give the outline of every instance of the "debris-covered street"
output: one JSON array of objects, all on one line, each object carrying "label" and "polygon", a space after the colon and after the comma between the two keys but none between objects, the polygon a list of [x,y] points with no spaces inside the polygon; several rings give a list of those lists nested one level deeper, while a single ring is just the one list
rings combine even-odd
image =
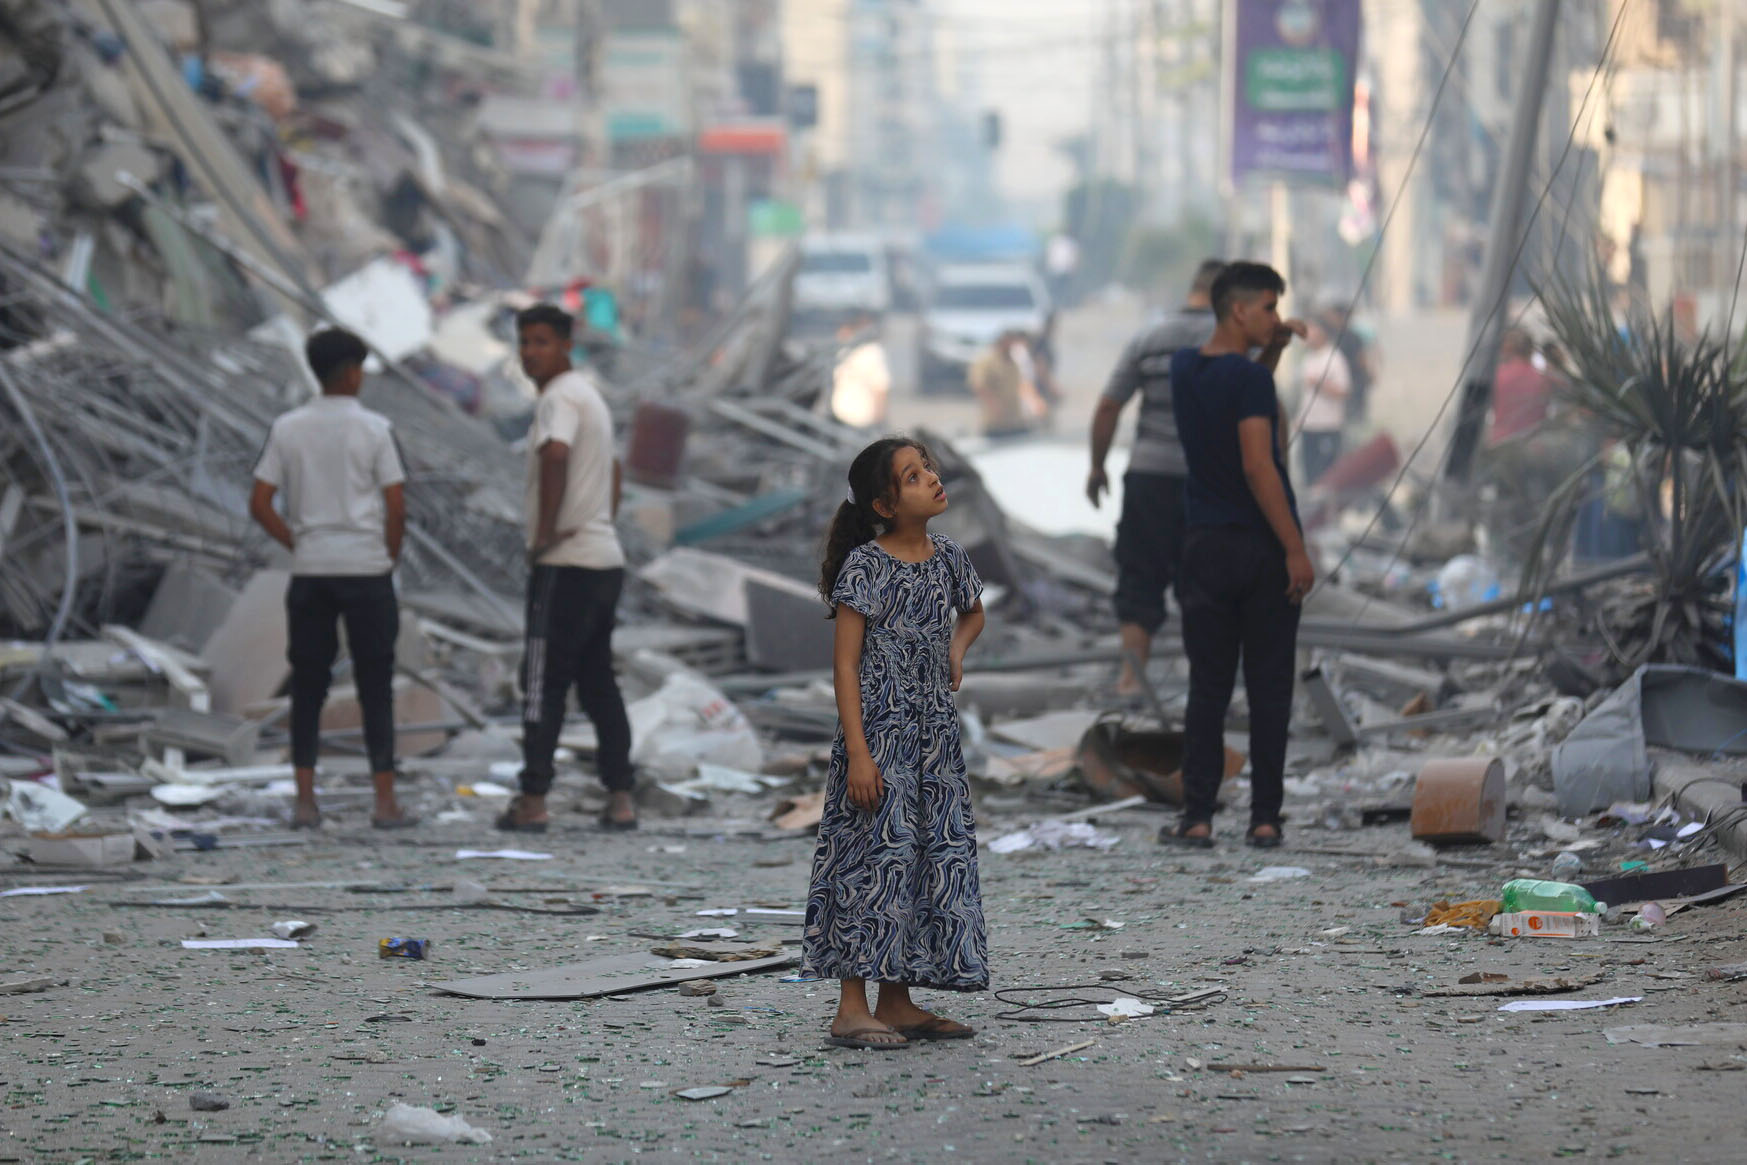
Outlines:
[{"label": "debris-covered street", "polygon": [[[983,868],[993,950],[1012,1000],[1089,1002],[1016,1022],[993,994],[948,999],[949,1012],[984,1029],[978,1040],[878,1054],[823,1051],[819,1036],[833,1006],[828,984],[787,982],[792,970],[714,980],[715,994],[690,998],[673,987],[577,1001],[478,1000],[443,993],[442,983],[479,974],[541,969],[647,951],[664,937],[723,927],[759,944],[792,937],[797,919],[747,909],[795,910],[804,891],[810,838],[773,839],[754,822],[714,819],[612,839],[575,827],[548,836],[549,861],[454,860],[457,848],[498,846],[482,829],[447,825],[419,842],[384,845],[345,831],[313,849],[192,853],[147,881],[88,877],[80,895],[6,900],[7,968],[50,980],[47,990],[0,999],[8,1050],[3,1155],[22,1162],[126,1158],[317,1160],[357,1156],[442,1160],[819,1159],[1367,1161],[1657,1157],[1678,1136],[1681,1161],[1731,1161],[1741,1056],[1743,986],[1710,978],[1712,968],[1747,960],[1747,906],[1739,900],[1680,913],[1652,934],[1610,927],[1598,942],[1488,940],[1475,934],[1421,936],[1403,920],[1435,901],[1487,894],[1518,862],[1469,850],[1432,869],[1359,855],[1400,849],[1405,828],[1310,834],[1284,858],[1307,876],[1257,882],[1266,862],[1236,849],[1182,860],[1150,844],[1159,814],[1129,811],[1096,819],[1122,842],[1110,849],[989,857]],[[384,1112],[395,1101],[460,1116],[493,1136],[488,1145],[403,1151],[378,1134]],[[181,950],[184,938],[259,938],[290,917],[316,924],[295,951]],[[1489,991],[1559,975],[1588,985],[1557,996],[1438,996],[1479,975]],[[1089,1004],[1124,998],[1196,1001],[1114,1024]],[[1512,1001],[1641,999],[1602,1011],[1501,1013]],[[378,939],[403,933],[431,940],[425,962],[377,958]],[[988,833],[1019,819],[1010,798],[983,799]],[[229,1106],[205,1113],[190,1098],[210,1091]]]},{"label": "debris-covered street", "polygon": [[1740,1161],[1747,988],[1747,372],[1739,356],[1738,7],[1657,0],[1481,0],[1470,7],[1360,0],[735,0],[0,0],[0,1161],[1482,1161]]}]

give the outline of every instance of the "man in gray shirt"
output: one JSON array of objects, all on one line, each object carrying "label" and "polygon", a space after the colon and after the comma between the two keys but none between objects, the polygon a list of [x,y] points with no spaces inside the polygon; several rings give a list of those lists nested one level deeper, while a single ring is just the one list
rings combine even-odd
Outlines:
[{"label": "man in gray shirt", "polygon": [[1212,258],[1201,263],[1183,307],[1135,338],[1125,349],[1095,409],[1091,427],[1091,469],[1086,489],[1094,508],[1110,488],[1104,464],[1112,444],[1123,406],[1138,393],[1142,397],[1136,435],[1126,475],[1115,547],[1119,578],[1114,600],[1125,658],[1117,692],[1126,695],[1137,693],[1150,652],[1152,639],[1166,619],[1165,593],[1176,581],[1184,533],[1183,499],[1187,465],[1177,431],[1169,372],[1172,355],[1180,349],[1201,347],[1211,336],[1216,325],[1209,296],[1212,286],[1225,264]]}]

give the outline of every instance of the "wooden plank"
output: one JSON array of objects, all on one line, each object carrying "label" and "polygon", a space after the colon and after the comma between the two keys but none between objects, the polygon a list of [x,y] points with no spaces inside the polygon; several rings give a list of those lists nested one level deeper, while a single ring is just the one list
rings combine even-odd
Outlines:
[{"label": "wooden plank", "polygon": [[799,962],[799,951],[753,960],[679,968],[672,967],[671,961],[644,953],[608,956],[583,962],[530,971],[505,973],[435,984],[437,989],[456,995],[484,999],[573,1000],[674,985],[687,980],[724,977],[789,967]]}]

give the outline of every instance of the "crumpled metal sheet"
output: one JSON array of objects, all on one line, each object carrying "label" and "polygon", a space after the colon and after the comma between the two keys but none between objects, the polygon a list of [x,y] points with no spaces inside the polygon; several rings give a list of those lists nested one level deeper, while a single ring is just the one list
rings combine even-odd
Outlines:
[{"label": "crumpled metal sheet", "polygon": [[1577,816],[1605,809],[1617,801],[1641,801],[1650,797],[1653,781],[1646,748],[1650,745],[1703,754],[1747,754],[1747,683],[1702,669],[1647,664],[1593,710],[1553,752],[1552,766],[1558,810],[1563,816]]}]

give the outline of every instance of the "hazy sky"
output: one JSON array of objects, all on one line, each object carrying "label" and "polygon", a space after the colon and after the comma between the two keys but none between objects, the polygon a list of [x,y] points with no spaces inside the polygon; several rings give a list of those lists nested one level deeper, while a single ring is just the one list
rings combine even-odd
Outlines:
[{"label": "hazy sky", "polygon": [[[1002,112],[1006,130],[1000,161],[1001,187],[1017,202],[1056,201],[1070,178],[1070,167],[1054,146],[1060,139],[1083,130],[1089,122],[1094,74],[1108,0],[927,0],[961,52],[970,61],[985,104]],[[1116,0],[1118,9],[1125,14],[1136,0]]]}]

